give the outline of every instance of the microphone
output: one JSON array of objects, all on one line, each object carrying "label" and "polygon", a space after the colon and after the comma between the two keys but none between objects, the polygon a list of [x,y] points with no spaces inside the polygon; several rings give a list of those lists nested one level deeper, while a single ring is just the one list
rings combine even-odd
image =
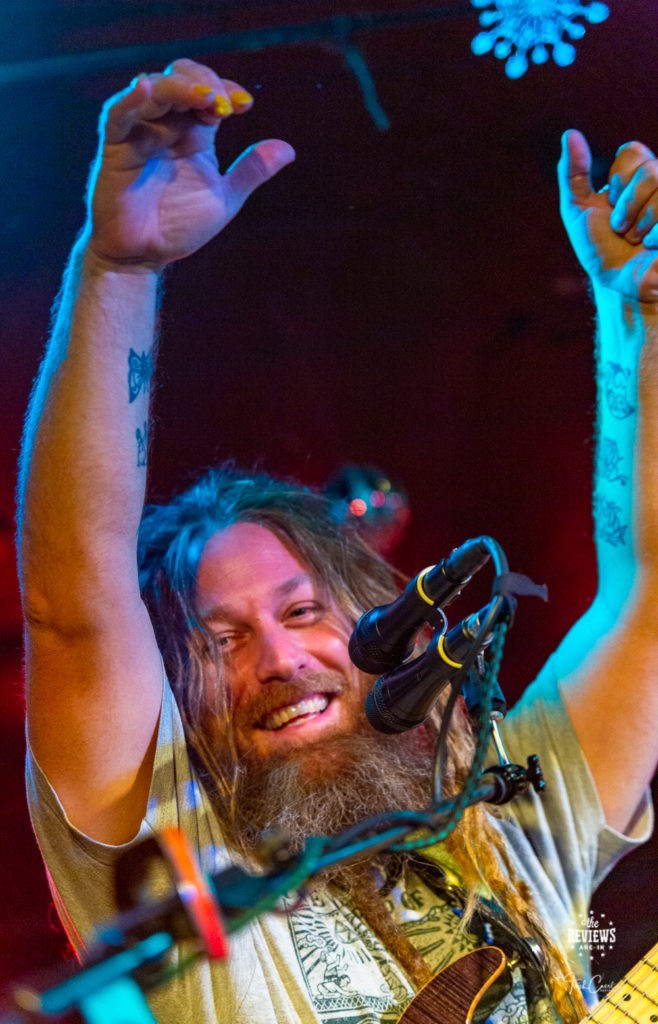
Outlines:
[{"label": "microphone", "polygon": [[480,537],[466,542],[439,563],[423,570],[408,583],[404,590],[393,602],[370,610],[360,617],[350,637],[348,647],[351,660],[361,670],[374,675],[390,671],[408,658],[413,651],[416,635],[423,623],[432,620],[437,607],[447,604],[456,597],[462,586],[470,580],[471,576],[485,564],[490,556],[486,538]]},{"label": "microphone", "polygon": [[[365,705],[366,718],[377,731],[389,734],[402,732],[420,725],[428,716],[439,694],[462,669],[462,661],[471,649],[475,639],[498,597],[474,614],[464,619],[445,634],[435,635],[423,654],[377,680],[368,693]],[[491,642],[493,632],[488,632],[480,644],[481,650]],[[501,607],[502,614],[508,614],[507,602],[503,601]]]}]

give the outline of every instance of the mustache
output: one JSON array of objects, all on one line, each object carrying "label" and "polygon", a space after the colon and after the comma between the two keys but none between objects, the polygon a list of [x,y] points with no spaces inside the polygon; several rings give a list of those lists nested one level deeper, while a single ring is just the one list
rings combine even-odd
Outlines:
[{"label": "mustache", "polygon": [[234,709],[234,721],[236,725],[249,727],[262,721],[275,710],[288,705],[296,703],[310,694],[321,693],[339,695],[352,685],[341,673],[333,671],[319,672],[309,671],[298,674],[292,681],[274,681],[266,683],[257,694]]}]

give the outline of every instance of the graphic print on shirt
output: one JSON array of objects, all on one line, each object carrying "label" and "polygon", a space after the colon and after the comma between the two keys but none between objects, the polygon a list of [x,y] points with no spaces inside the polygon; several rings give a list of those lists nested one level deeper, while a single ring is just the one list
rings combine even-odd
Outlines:
[{"label": "graphic print on shirt", "polygon": [[[483,942],[467,930],[457,930],[462,909],[452,905],[432,891],[415,873],[411,872],[404,885],[396,883],[386,901],[387,908],[402,925],[410,941],[422,954],[433,974],[437,974],[456,958],[480,946]],[[557,1024],[557,1018],[546,1000],[540,999],[535,1003],[529,1016],[525,989],[521,972],[517,967],[512,974],[512,986],[488,1019],[496,1024],[528,1024],[529,1020],[534,1024]]]},{"label": "graphic print on shirt", "polygon": [[470,932],[458,930],[459,920],[456,910],[434,894],[417,876],[411,874],[405,885],[395,885],[384,903],[396,921],[402,925],[409,940],[422,954],[432,972],[437,973],[460,955],[475,948],[478,943]]},{"label": "graphic print on shirt", "polygon": [[[402,973],[380,942],[352,909],[324,889],[310,894],[303,907],[291,915],[289,921],[294,947],[313,1007],[322,1024],[394,1024],[410,1001],[412,992]],[[422,953],[432,972],[437,973],[460,955],[477,947],[481,943],[467,931],[456,931],[456,910],[430,890],[416,875],[411,875],[404,886],[396,884],[386,899],[387,908],[402,926],[413,945]],[[490,1017],[496,1024],[528,1024],[529,1018],[525,990],[520,972],[515,969],[513,986]],[[556,1019],[550,1007],[542,1000],[533,1007],[532,1024],[555,1024]]]},{"label": "graphic print on shirt", "polygon": [[370,930],[352,910],[325,890],[316,890],[308,896],[303,906],[289,917],[289,922],[293,943],[314,1010],[323,1024],[394,1024],[413,993],[383,946]]}]

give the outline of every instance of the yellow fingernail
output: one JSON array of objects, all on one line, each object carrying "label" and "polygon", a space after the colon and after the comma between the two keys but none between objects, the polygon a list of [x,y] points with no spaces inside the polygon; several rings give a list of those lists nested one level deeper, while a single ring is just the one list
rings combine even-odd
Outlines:
[{"label": "yellow fingernail", "polygon": [[233,92],[229,95],[234,106],[244,106],[253,103],[254,98],[250,93],[245,90],[240,89]]},{"label": "yellow fingernail", "polygon": [[218,116],[222,117],[231,114],[233,110],[232,106],[228,99],[222,95],[218,95],[215,99],[214,104],[214,113]]},{"label": "yellow fingernail", "polygon": [[195,85],[192,90],[194,94],[202,96],[206,96],[210,95],[214,91],[212,87],[201,85]]}]

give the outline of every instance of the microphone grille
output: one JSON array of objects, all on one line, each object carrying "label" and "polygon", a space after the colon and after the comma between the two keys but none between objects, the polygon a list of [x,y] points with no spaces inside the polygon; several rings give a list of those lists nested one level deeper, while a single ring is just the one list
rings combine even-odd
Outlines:
[{"label": "microphone grille", "polygon": [[400,660],[398,654],[388,655],[382,652],[380,645],[374,642],[364,644],[354,645],[355,651],[351,646],[349,651],[351,659],[361,670],[371,674],[380,674],[396,667]]},{"label": "microphone grille", "polygon": [[396,734],[408,728],[407,726],[401,726],[399,720],[396,715],[378,701],[378,686],[377,682],[370,690],[367,695],[365,705],[365,711],[366,717],[371,726],[379,732],[387,734]]}]

